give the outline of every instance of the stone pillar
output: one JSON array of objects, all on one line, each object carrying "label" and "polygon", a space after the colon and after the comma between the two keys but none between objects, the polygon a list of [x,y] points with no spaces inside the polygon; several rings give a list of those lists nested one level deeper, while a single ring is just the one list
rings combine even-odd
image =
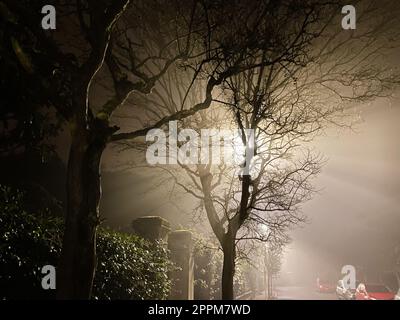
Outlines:
[{"label": "stone pillar", "polygon": [[151,241],[162,240],[166,240],[168,234],[170,230],[170,225],[168,221],[158,216],[146,216],[133,220],[131,225],[135,233],[140,236],[146,239]]},{"label": "stone pillar", "polygon": [[171,300],[193,300],[194,296],[194,261],[192,252],[193,246],[192,234],[190,231],[181,230],[172,232],[168,236],[168,247],[170,251],[171,261],[175,264],[170,274],[171,284],[171,290],[169,298]]}]

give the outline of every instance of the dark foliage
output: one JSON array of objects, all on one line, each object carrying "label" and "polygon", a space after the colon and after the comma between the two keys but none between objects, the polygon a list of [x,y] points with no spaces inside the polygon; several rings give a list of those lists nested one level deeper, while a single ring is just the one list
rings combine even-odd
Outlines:
[{"label": "dark foliage", "polygon": [[42,220],[39,216],[30,214],[22,209],[23,205],[22,201],[23,195],[18,192],[13,192],[10,188],[1,186],[0,194],[0,298],[14,299],[31,298],[43,299],[52,297],[54,292],[41,289],[41,268],[45,265],[56,265],[60,252],[61,234],[59,226],[61,225],[59,220],[48,218]]},{"label": "dark foliage", "polygon": [[[0,155],[6,155],[24,152],[39,152],[45,159],[54,153],[54,146],[48,139],[57,136],[63,120],[50,110],[46,96],[42,93],[47,84],[38,80],[36,72],[32,65],[29,57],[39,55],[40,52],[33,41],[33,37],[22,32],[22,27],[17,21],[13,14],[4,3],[0,1],[0,72],[2,76],[0,80],[0,131],[1,135],[0,142]],[[38,1],[32,13],[40,20],[40,4]],[[47,65],[46,61],[42,61],[41,68]],[[20,40],[16,39],[22,35]]]},{"label": "dark foliage", "polygon": [[[198,240],[195,245],[194,254],[194,273],[195,271],[194,296],[195,300],[221,300],[221,281],[223,258],[223,252],[218,249],[210,247],[211,243],[206,240]],[[246,269],[247,265],[238,264],[236,267],[234,280],[233,284],[236,297],[239,296],[251,289],[250,277]]]},{"label": "dark foliage", "polygon": [[162,245],[155,245],[136,236],[119,233],[104,229],[99,232],[97,245],[98,255],[99,259],[94,284],[94,298],[99,299],[165,299],[169,291],[169,287],[168,272],[170,264],[167,258],[167,251]]},{"label": "dark foliage", "polygon": [[[0,299],[55,299],[55,290],[43,290],[41,286],[41,268],[45,265],[57,265],[61,250],[62,232],[62,220],[58,218],[50,218],[49,213],[31,214],[23,209],[23,194],[8,187],[0,186]],[[98,255],[98,264],[93,291],[93,297],[97,299],[165,299],[169,291],[169,282],[167,275],[170,264],[168,260],[167,250],[161,246],[150,243],[136,236],[124,234],[104,229],[100,229],[97,245]]]}]

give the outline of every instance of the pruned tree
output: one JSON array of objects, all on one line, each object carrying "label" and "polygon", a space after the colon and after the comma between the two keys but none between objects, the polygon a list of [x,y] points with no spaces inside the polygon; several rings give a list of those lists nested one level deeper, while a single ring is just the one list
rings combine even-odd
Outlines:
[{"label": "pruned tree", "polygon": [[[240,175],[236,182],[238,186],[236,190],[230,186],[231,193],[211,190],[216,180],[208,169],[200,169],[199,173],[206,211],[211,225],[224,251],[223,298],[233,298],[232,286],[235,258],[235,240],[247,237],[239,235],[247,229],[258,231],[257,225],[271,225],[271,216],[284,224],[285,228],[302,221],[297,213],[301,204],[310,198],[314,191],[309,180],[320,172],[321,159],[306,150],[304,158],[299,155],[305,144],[310,141],[327,125],[331,123],[345,125],[344,115],[355,102],[362,103],[378,97],[387,96],[399,81],[399,74],[382,61],[380,65],[373,62],[377,55],[386,54],[391,45],[387,35],[394,31],[393,20],[380,21],[375,25],[360,25],[360,34],[348,38],[338,32],[331,24],[336,15],[335,8],[322,6],[318,3],[306,9],[310,15],[303,13],[300,31],[302,42],[295,46],[291,58],[272,65],[250,70],[227,80],[225,84],[226,95],[221,103],[231,111],[236,126],[239,130],[243,146],[252,155],[245,160],[253,164],[253,172]],[[367,6],[360,16],[363,18],[371,13],[375,14],[379,7]],[[255,137],[254,144],[244,129],[253,129]],[[258,233],[248,238],[265,239]],[[228,194],[227,198],[220,199],[220,194]],[[222,214],[217,210],[220,205],[223,209]],[[263,51],[262,55],[269,55],[268,51]],[[330,12],[327,16],[319,16]]]},{"label": "pruned tree", "polygon": [[[200,130],[204,125],[239,129],[240,144],[250,156],[245,159],[244,166],[250,166],[250,172],[237,175],[234,167],[224,164],[214,166],[210,163],[191,166],[183,163],[179,163],[187,179],[181,181],[173,167],[162,168],[174,177],[175,182],[186,192],[201,201],[211,227],[224,252],[224,261],[222,281],[223,299],[234,299],[233,282],[237,242],[243,240],[269,241],[275,234],[282,234],[294,225],[302,222],[304,218],[300,213],[301,204],[310,199],[314,192],[311,181],[320,171],[322,159],[309,151],[306,145],[328,125],[348,126],[353,122],[345,116],[354,112],[351,108],[358,104],[365,103],[376,98],[389,96],[394,87],[399,84],[399,73],[386,61],[378,58],[387,55],[398,43],[398,32],[395,26],[396,13],[387,10],[390,3],[378,4],[360,1],[359,6],[357,31],[344,31],[340,26],[340,4],[321,1],[284,1],[263,3],[257,12],[252,17],[257,23],[257,31],[264,28],[270,32],[267,46],[258,49],[248,62],[255,67],[223,79],[221,94],[213,100],[220,109],[214,114],[200,113],[195,117],[181,121],[181,126]],[[274,16],[262,15],[263,11],[274,11]],[[251,129],[255,138],[254,142],[245,129]],[[275,54],[283,50],[287,55]]]},{"label": "pruned tree", "polygon": [[[0,4],[1,17],[7,39],[13,46],[10,58],[24,75],[36,103],[52,107],[63,119],[71,135],[71,142],[68,163],[66,216],[62,255],[58,271],[58,298],[90,298],[96,260],[95,248],[96,230],[99,223],[100,175],[99,171],[102,154],[108,144],[145,135],[151,129],[163,126],[171,120],[184,119],[210,106],[216,89],[229,77],[262,65],[270,65],[280,59],[289,58],[292,52],[283,45],[278,45],[277,27],[270,30],[265,22],[272,19],[279,4],[274,1],[264,3],[260,11],[258,0],[248,3],[225,1],[196,1],[130,0],[24,1],[2,0]],[[185,88],[188,92],[198,81],[204,83],[202,100],[191,106],[184,98],[182,104],[169,108],[163,97],[159,97],[159,105],[147,108],[143,114],[132,100],[150,93],[171,68],[182,68],[191,74],[192,82]],[[40,27],[41,9],[46,4],[53,4],[57,10],[57,31],[45,31]],[[138,122],[128,124],[126,130],[121,130],[112,117],[116,111],[127,105],[137,112]],[[269,47],[273,55],[254,61],[262,48]],[[153,118],[148,123],[145,119],[145,114],[152,114]]]}]

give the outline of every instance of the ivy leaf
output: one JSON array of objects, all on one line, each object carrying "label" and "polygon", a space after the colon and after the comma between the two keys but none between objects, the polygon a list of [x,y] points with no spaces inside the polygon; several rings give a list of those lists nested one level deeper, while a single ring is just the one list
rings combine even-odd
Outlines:
[{"label": "ivy leaf", "polygon": [[24,51],[19,43],[19,41],[13,37],[11,37],[11,43],[14,51],[19,61],[27,73],[32,74],[34,73],[34,69],[30,58]]}]

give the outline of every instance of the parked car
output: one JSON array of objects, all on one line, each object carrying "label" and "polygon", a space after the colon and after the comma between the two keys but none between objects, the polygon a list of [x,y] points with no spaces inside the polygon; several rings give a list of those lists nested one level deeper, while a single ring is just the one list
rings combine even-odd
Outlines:
[{"label": "parked car", "polygon": [[400,287],[397,293],[394,298],[394,300],[400,300]]},{"label": "parked car", "polygon": [[[344,282],[343,280],[339,280],[337,284],[336,290],[336,294],[339,300],[353,300],[355,299],[355,295],[356,289],[348,288],[347,287]],[[357,285],[359,283],[356,283],[356,287]]]},{"label": "parked car", "polygon": [[360,283],[357,288],[355,295],[356,300],[393,300],[395,296],[395,294],[388,289],[385,285],[379,284],[366,284]]},{"label": "parked car", "polygon": [[317,278],[317,291],[321,293],[334,293],[336,289],[336,288],[333,282],[326,279],[323,279]]}]

